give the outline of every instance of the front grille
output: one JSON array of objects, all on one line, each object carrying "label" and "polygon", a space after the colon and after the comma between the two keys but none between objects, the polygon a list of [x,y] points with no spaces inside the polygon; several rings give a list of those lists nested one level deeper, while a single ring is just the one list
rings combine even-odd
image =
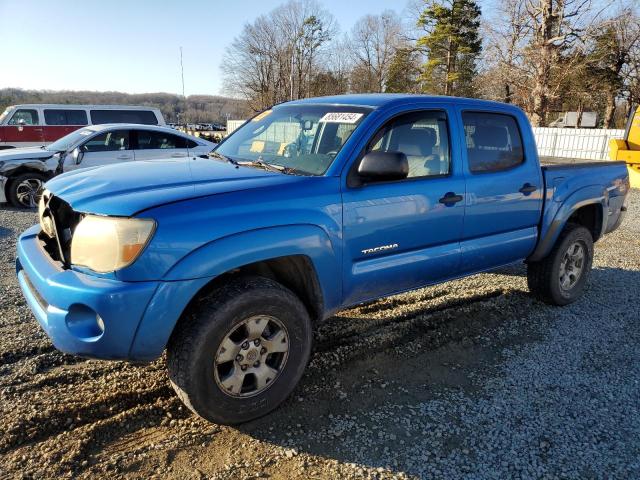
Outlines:
[{"label": "front grille", "polygon": [[82,215],[74,211],[68,203],[58,197],[51,195],[46,200],[45,207],[41,217],[47,217],[51,219],[52,229],[52,235],[48,235],[43,229],[40,233],[40,240],[42,240],[45,251],[50,255],[53,260],[61,262],[66,269],[70,264],[70,254],[72,237],[76,227],[81,219]]}]

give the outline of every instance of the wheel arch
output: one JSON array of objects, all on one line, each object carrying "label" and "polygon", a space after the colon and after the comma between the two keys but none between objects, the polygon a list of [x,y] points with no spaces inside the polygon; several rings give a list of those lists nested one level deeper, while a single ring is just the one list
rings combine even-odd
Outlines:
[{"label": "wheel arch", "polygon": [[327,235],[320,227],[309,225],[296,225],[263,229],[230,236],[210,243],[187,255],[170,270],[160,284],[140,323],[130,350],[130,357],[145,360],[156,358],[161,354],[180,319],[197,303],[198,299],[237,276],[248,275],[258,275],[273,279],[291,290],[300,298],[314,321],[320,321],[335,309],[340,300],[342,290],[339,257],[334,251]]},{"label": "wheel arch", "polygon": [[[551,250],[568,223],[575,223],[583,226],[589,230],[595,243],[602,235],[606,227],[605,217],[606,207],[606,197],[602,191],[602,186],[597,186],[597,189],[592,187],[586,187],[575,192],[560,204],[555,206],[555,215],[548,222],[548,228],[542,231],[542,235],[535,250],[529,257],[528,261],[537,261],[546,257]],[[542,220],[543,226],[549,215],[546,211]]]}]

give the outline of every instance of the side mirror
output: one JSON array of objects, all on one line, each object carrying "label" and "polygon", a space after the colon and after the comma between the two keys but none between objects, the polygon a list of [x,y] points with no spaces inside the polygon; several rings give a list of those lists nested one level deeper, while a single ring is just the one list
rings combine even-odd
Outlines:
[{"label": "side mirror", "polygon": [[26,125],[26,121],[25,120],[21,118],[22,119],[19,119],[17,123],[18,123],[19,126],[24,126]]},{"label": "side mirror", "polygon": [[366,154],[360,163],[357,172],[363,183],[387,181],[400,180],[404,179],[408,176],[409,170],[409,166],[407,158],[405,154],[400,152],[390,152],[374,151]]},{"label": "side mirror", "polygon": [[77,147],[71,152],[71,156],[73,161],[76,165],[81,163],[84,153],[79,147]]}]

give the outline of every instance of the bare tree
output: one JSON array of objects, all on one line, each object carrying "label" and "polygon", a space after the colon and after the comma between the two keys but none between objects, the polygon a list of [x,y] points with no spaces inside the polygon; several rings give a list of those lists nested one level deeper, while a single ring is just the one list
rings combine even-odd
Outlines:
[{"label": "bare tree", "polygon": [[[480,91],[486,96],[509,103],[520,103],[524,100],[523,96],[517,97],[517,92],[526,88],[528,76],[523,65],[525,60],[524,51],[531,37],[532,29],[528,21],[526,6],[527,0],[505,0],[497,7],[494,15],[483,23],[483,31],[485,39],[484,55],[482,59],[485,69],[483,75],[486,80],[480,87]],[[487,69],[492,73],[487,76]]]},{"label": "bare tree", "polygon": [[245,25],[242,32],[227,49],[221,68],[225,79],[225,87],[229,92],[239,95],[248,100],[252,108],[257,111],[282,101],[313,95],[314,75],[323,70],[325,66],[318,64],[323,52],[335,34],[334,18],[314,0],[292,0],[267,14],[259,17],[252,23]]},{"label": "bare tree", "polygon": [[[550,101],[554,98],[553,83],[553,74],[559,72],[562,53],[574,47],[584,34],[587,28],[594,20],[591,4],[591,0],[527,0],[526,9],[530,24],[533,31],[531,42],[527,50],[527,59],[532,68],[532,105],[530,113],[531,121],[534,126],[540,126],[544,124],[549,111]],[[563,64],[564,72],[570,72],[570,66]]]},{"label": "bare tree", "polygon": [[634,54],[640,46],[640,17],[632,7],[628,6],[615,11],[611,19],[605,20],[598,25],[592,39],[589,58],[590,72],[599,85],[606,98],[606,104],[604,112],[604,126],[612,129],[617,100],[622,97],[625,89],[625,78],[624,73],[632,61]]},{"label": "bare tree", "polygon": [[354,26],[351,32],[350,39],[353,61],[352,87],[355,91],[370,92],[385,92],[390,67],[397,49],[403,45],[402,26],[400,19],[393,11],[386,11],[379,15],[367,15],[361,18]]}]

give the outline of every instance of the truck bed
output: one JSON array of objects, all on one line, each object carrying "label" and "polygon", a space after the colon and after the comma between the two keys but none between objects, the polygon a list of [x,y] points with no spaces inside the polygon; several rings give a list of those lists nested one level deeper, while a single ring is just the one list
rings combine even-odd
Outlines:
[{"label": "truck bed", "polygon": [[613,162],[609,160],[588,159],[582,158],[562,157],[544,156],[540,156],[539,159],[541,166],[564,165],[583,165],[606,164],[610,164]]}]

